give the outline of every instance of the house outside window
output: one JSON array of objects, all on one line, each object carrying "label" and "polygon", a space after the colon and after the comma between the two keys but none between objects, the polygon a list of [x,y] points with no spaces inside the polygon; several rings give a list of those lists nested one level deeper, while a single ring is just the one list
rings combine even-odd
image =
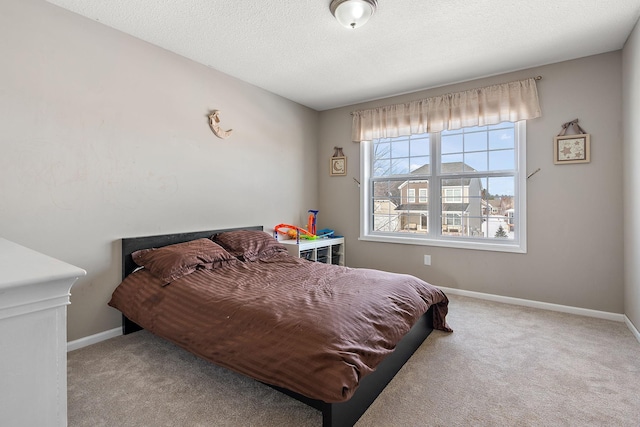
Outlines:
[{"label": "house outside window", "polygon": [[[363,173],[361,194],[362,210],[361,239],[402,243],[517,252],[526,252],[525,121],[515,123],[507,122],[496,125],[472,127],[435,133],[386,138],[362,142]],[[384,205],[385,209],[375,208]]]}]

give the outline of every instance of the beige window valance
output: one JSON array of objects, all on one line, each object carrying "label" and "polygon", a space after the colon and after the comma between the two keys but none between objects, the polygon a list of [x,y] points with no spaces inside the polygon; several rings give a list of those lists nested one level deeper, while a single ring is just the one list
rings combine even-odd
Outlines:
[{"label": "beige window valance", "polygon": [[496,124],[506,121],[516,121],[541,117],[535,77],[529,79],[501,84],[433,97],[407,103],[386,106],[353,112],[352,141],[359,142],[365,140],[448,130],[472,126]]}]

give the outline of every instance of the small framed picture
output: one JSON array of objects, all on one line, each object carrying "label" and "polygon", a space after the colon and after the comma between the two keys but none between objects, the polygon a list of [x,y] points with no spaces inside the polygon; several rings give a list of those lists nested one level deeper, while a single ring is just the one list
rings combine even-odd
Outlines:
[{"label": "small framed picture", "polygon": [[556,136],[554,139],[554,164],[560,164],[590,163],[590,134],[577,134],[575,135]]},{"label": "small framed picture", "polygon": [[345,156],[341,156],[339,157],[331,157],[330,162],[330,176],[347,176],[347,161]]}]

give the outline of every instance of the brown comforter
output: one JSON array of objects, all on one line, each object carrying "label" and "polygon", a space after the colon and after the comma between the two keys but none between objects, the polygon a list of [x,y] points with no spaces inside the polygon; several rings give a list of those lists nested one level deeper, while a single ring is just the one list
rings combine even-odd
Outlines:
[{"label": "brown comforter", "polygon": [[415,277],[367,269],[355,269],[305,261],[281,252],[265,260],[238,263],[210,270],[198,270],[167,285],[144,269],[129,275],[116,289],[109,304],[149,331],[171,341],[205,359],[266,383],[283,387],[324,402],[338,402],[348,400],[356,389],[361,378],[374,370],[384,357],[394,350],[396,344],[427,309],[433,305],[433,322],[436,329],[450,331],[445,321],[448,300],[442,291]]}]

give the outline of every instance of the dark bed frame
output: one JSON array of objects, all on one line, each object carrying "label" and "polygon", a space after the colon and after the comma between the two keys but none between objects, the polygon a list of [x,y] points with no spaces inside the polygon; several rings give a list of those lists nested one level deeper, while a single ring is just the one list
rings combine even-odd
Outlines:
[{"label": "dark bed frame", "polygon": [[[394,351],[379,364],[375,371],[363,378],[355,392],[348,401],[336,403],[327,403],[323,401],[309,398],[298,393],[279,387],[267,384],[271,387],[321,411],[323,416],[323,427],[352,427],[406,362],[420,346],[433,329],[432,316],[432,308],[430,308],[401,340]],[[236,230],[263,230],[263,226],[253,226],[202,231],[130,238],[122,238],[122,278],[133,272],[137,266],[130,255],[137,250],[180,243],[200,238],[208,238],[217,233]],[[128,334],[141,330],[140,326],[130,320],[123,315],[123,334]]]}]

